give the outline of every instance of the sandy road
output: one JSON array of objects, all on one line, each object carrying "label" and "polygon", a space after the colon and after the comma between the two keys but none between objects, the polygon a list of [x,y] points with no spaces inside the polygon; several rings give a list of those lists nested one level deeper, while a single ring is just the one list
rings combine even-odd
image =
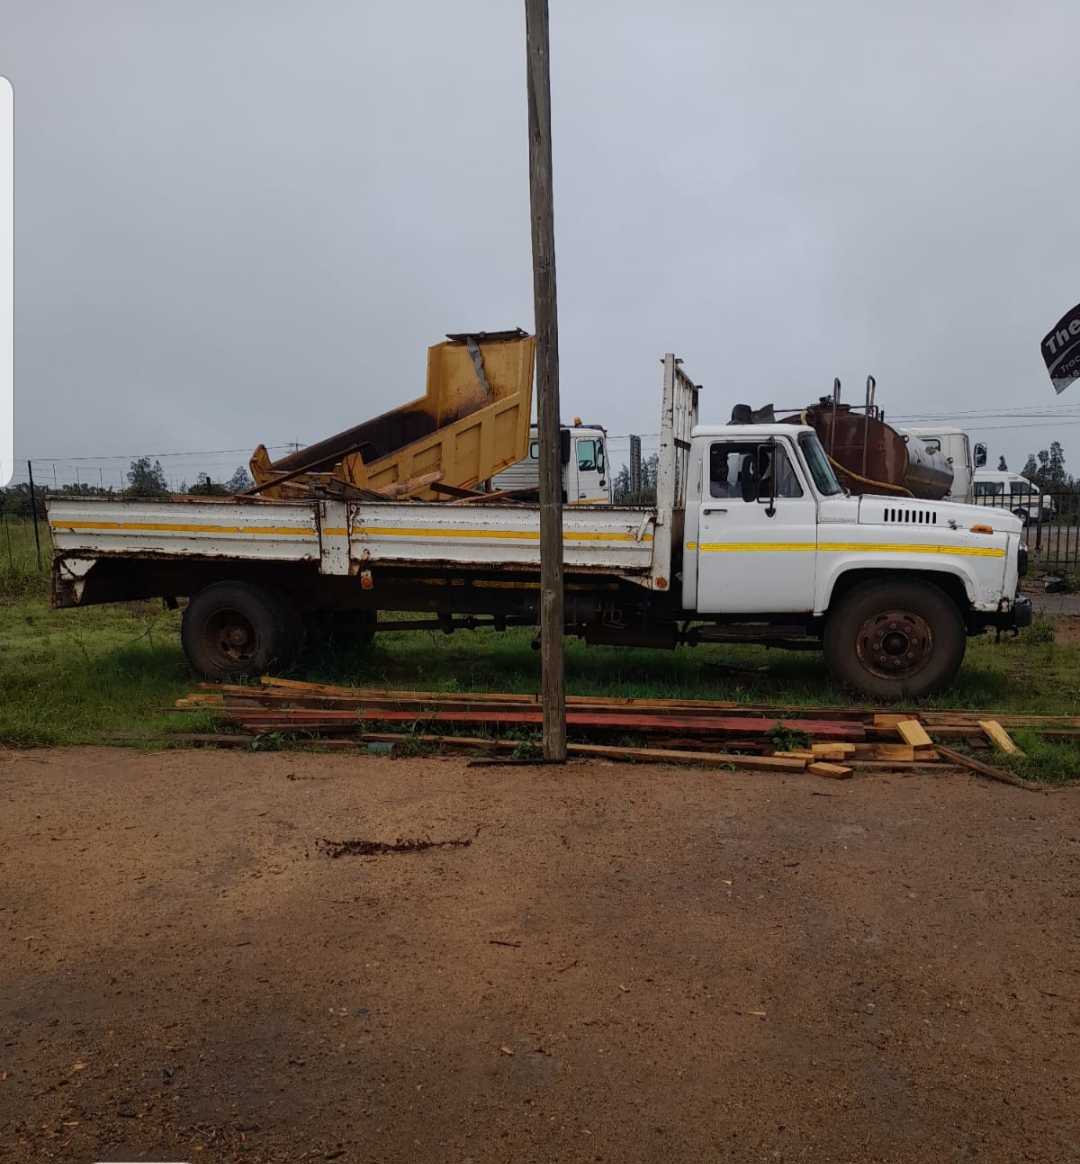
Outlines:
[{"label": "sandy road", "polygon": [[[1063,1161],[1080,1159],[1080,789],[1043,796],[961,777],[873,777],[849,782],[594,764],[567,768],[468,769],[462,761],[81,749],[0,755],[0,1157],[13,1160],[386,1161]],[[419,837],[471,840],[467,847],[331,860],[317,849],[318,839]]]}]

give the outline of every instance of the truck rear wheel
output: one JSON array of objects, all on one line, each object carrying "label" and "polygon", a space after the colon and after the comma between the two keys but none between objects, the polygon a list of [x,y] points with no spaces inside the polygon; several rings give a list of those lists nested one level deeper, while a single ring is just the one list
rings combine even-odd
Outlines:
[{"label": "truck rear wheel", "polygon": [[920,581],[867,582],[852,589],[830,614],[825,625],[824,648],[826,661],[835,679],[869,697],[888,700],[923,696],[950,684],[962,663],[966,647],[966,634],[961,614],[953,600],[939,587]]},{"label": "truck rear wheel", "polygon": [[302,640],[302,623],[286,598],[270,590],[244,582],[222,582],[210,585],[193,597],[184,612],[181,630],[181,640],[186,657],[194,670],[209,679],[230,679],[261,674],[273,668],[288,665]]}]

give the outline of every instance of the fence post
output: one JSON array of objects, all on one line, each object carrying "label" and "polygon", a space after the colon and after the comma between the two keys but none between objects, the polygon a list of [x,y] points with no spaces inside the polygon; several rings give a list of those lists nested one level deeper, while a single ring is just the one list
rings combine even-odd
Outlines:
[{"label": "fence post", "polygon": [[32,470],[32,462],[28,459],[27,463],[30,495],[33,523],[36,552],[37,567],[39,572],[42,568],[40,538],[38,524],[36,493]]}]

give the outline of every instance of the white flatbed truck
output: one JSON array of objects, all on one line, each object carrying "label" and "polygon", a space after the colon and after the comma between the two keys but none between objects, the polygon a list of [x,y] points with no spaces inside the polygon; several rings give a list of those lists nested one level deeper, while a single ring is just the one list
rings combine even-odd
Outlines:
[{"label": "white flatbed truck", "polygon": [[[962,661],[967,636],[990,627],[1014,629],[1030,623],[1030,604],[1016,593],[1026,560],[1020,520],[1008,512],[967,505],[842,493],[813,429],[790,425],[698,426],[698,389],[673,355],[665,356],[656,506],[571,506],[564,511],[565,630],[595,644],[666,647],[707,642],[746,642],[823,650],[837,680],[867,695],[883,699],[920,696],[950,684]],[[194,671],[214,679],[256,674],[288,663],[312,626],[348,626],[356,634],[421,625],[450,630],[480,626],[534,625],[538,622],[539,510],[522,504],[343,500],[331,497],[286,501],[183,497],[171,500],[49,499],[48,512],[54,547],[52,602],[61,607],[162,597],[171,606],[186,597],[181,640]],[[409,620],[377,621],[384,612],[410,612]]]}]

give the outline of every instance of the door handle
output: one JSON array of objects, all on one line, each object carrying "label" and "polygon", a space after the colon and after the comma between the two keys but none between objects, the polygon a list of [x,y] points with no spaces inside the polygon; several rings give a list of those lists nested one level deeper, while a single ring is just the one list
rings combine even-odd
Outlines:
[{"label": "door handle", "polygon": [[725,507],[703,507],[703,514],[726,514],[729,510]]}]

